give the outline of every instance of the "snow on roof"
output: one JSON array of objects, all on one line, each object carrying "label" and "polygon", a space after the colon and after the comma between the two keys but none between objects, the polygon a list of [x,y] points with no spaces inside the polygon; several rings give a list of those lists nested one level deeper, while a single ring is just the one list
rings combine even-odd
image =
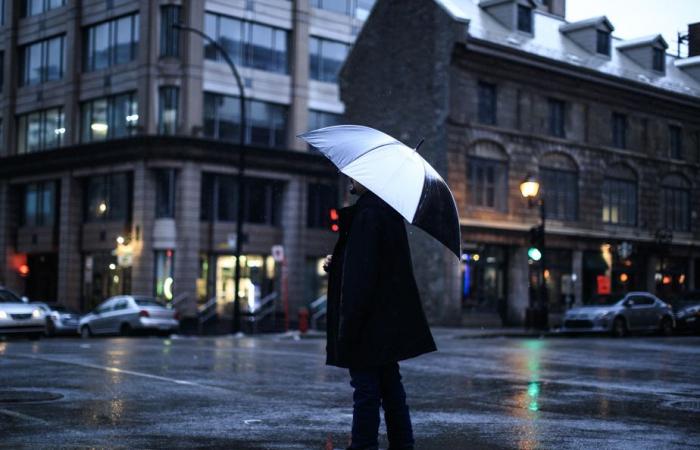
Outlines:
[{"label": "snow on roof", "polygon": [[666,53],[666,72],[662,74],[642,68],[622,52],[614,49],[633,45],[644,45],[639,42],[650,43],[659,38],[665,43],[659,35],[625,41],[612,37],[615,42],[610,58],[590,53],[568,38],[565,33],[560,32],[560,27],[572,24],[557,16],[535,10],[533,15],[534,25],[534,36],[506,28],[479,5],[479,0],[433,0],[439,5],[456,21],[469,22],[469,36],[520,50],[538,56],[597,71],[603,74],[623,78],[650,85],[664,90],[695,97],[700,97],[700,82],[691,77],[674,64],[677,58]]}]

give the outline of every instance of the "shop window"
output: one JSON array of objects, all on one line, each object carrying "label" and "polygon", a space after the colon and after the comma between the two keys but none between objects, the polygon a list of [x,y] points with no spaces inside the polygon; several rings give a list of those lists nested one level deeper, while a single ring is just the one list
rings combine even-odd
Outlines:
[{"label": "shop window", "polygon": [[662,183],[662,191],[660,200],[664,227],[671,230],[689,232],[690,228],[690,183],[683,177],[679,175],[668,175]]},{"label": "shop window", "polygon": [[[246,102],[246,122],[245,143],[263,147],[279,148],[284,147],[286,140],[287,118],[287,107],[266,102],[251,100]],[[236,142],[240,141],[240,101],[237,97],[205,92],[204,99],[204,135],[207,137]]]},{"label": "shop window", "polygon": [[106,221],[126,221],[130,219],[131,188],[131,182],[129,174],[123,173],[94,176],[86,179],[85,184],[84,220],[87,222]]},{"label": "shop window", "polygon": [[170,302],[173,298],[173,286],[174,268],[173,264],[174,258],[174,254],[173,250],[170,249],[166,250],[159,250],[155,251],[155,296]]},{"label": "shop window", "polygon": [[59,36],[22,46],[20,49],[20,85],[24,86],[40,84],[50,81],[60,80],[64,74],[64,36]]},{"label": "shop window", "polygon": [[545,201],[545,209],[546,217],[552,219],[574,221],[577,219],[578,193],[578,173],[573,171],[548,168],[541,168],[540,173],[542,180],[542,188]]},{"label": "shop window", "polygon": [[349,45],[344,43],[315,37],[310,37],[309,44],[309,56],[310,58],[309,75],[311,79],[319,81],[335,83],[338,81],[338,74],[347,56],[349,49]]},{"label": "shop window", "polygon": [[131,294],[131,268],[118,265],[117,257],[113,255],[111,251],[98,252],[86,253],[83,258],[83,296],[85,300],[85,306],[87,310],[92,310],[106,299],[113,296]]},{"label": "shop window", "polygon": [[91,26],[85,29],[84,40],[85,45],[83,67],[84,71],[89,72],[103,69],[135,60],[138,55],[139,33],[139,14],[133,14]]},{"label": "shop window", "polygon": [[[231,57],[236,65],[272,72],[287,74],[289,70],[288,65],[288,32],[282,29],[218,14],[206,13],[205,18],[205,32],[219,43]],[[205,58],[214,61],[224,61],[220,53],[210,43],[205,43]]]},{"label": "shop window", "polygon": [[27,226],[52,226],[55,222],[57,198],[57,186],[55,182],[45,182],[28,184],[24,188],[24,195],[22,221],[22,225]]},{"label": "shop window", "polygon": [[338,191],[337,186],[317,183],[312,183],[308,185],[307,198],[307,228],[318,228],[330,230],[330,210],[338,207]]}]

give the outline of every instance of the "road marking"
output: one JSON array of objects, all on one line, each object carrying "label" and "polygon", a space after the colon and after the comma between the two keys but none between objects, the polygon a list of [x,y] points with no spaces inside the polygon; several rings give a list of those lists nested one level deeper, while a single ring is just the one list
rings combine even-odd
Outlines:
[{"label": "road marking", "polygon": [[9,410],[0,407],[0,414],[19,419],[43,425],[49,425],[49,422],[45,421],[45,420],[24,414]]}]

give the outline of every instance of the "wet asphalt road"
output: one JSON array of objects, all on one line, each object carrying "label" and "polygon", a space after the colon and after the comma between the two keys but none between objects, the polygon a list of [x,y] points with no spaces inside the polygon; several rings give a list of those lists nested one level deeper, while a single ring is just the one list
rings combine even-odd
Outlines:
[{"label": "wet asphalt road", "polygon": [[[351,392],[346,371],[324,366],[324,340],[266,336],[257,338],[176,338],[44,339],[39,342],[19,341],[0,342],[0,448],[210,448],[247,449],[324,449],[330,440],[335,448],[345,448],[351,423]],[[667,449],[700,448],[700,337],[639,337],[622,340],[603,338],[549,338],[543,339],[463,338],[459,330],[436,330],[439,352],[401,364],[419,449],[611,449]],[[41,394],[61,398],[36,400]],[[383,424],[381,446],[387,446]]]}]

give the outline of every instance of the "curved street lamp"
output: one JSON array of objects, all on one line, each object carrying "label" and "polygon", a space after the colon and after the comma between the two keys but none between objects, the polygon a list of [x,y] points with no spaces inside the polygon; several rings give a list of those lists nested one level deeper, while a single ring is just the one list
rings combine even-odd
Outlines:
[{"label": "curved street lamp", "polygon": [[[243,220],[244,179],[245,163],[245,150],[246,116],[245,103],[246,99],[244,87],[241,77],[232,59],[226,50],[215,40],[200,30],[185,25],[181,23],[174,23],[172,28],[191,32],[200,36],[218,51],[231,70],[239,89],[240,109],[241,119],[239,139],[239,168],[237,178],[238,191],[237,196],[236,237],[235,260],[236,262],[234,280],[234,296],[232,332],[235,334],[241,331],[241,320],[239,294],[239,290],[241,273],[241,258],[243,239],[243,232],[242,228]],[[210,219],[215,221],[215,216]]]}]

